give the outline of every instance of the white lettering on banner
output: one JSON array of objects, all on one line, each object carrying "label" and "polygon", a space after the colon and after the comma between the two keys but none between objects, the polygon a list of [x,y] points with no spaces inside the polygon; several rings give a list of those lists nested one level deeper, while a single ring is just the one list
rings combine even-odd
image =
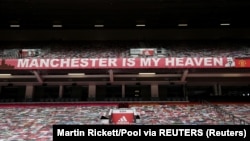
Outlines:
[{"label": "white lettering on banner", "polygon": [[[60,59],[60,67],[69,67],[70,65],[70,59],[65,59],[67,60],[63,59]],[[42,60],[42,59],[41,58],[41,60]]]},{"label": "white lettering on banner", "polygon": [[87,67],[89,63],[88,64],[88,59],[81,59],[80,62],[80,67]]},{"label": "white lettering on banner", "polygon": [[126,63],[127,59],[125,58],[123,58],[122,61],[122,67],[126,67]]},{"label": "white lettering on banner", "polygon": [[212,66],[212,58],[208,57],[210,58],[204,58],[204,66]]},{"label": "white lettering on banner", "polygon": [[79,59],[71,59],[71,67],[79,67]]},{"label": "white lettering on banner", "polygon": [[50,59],[43,59],[41,60],[40,61],[40,67],[44,67],[42,66],[46,67],[49,67],[50,63]]},{"label": "white lettering on banner", "polygon": [[99,67],[106,67],[107,65],[107,59],[102,58],[100,59],[99,60]]},{"label": "white lettering on banner", "polygon": [[205,66],[203,67],[221,66],[222,68],[223,64],[223,58],[215,58],[207,57],[205,58],[165,58],[165,64],[166,66],[177,67],[187,67],[189,66],[196,67]]},{"label": "white lettering on banner", "polygon": [[176,66],[184,66],[183,62],[183,58],[176,58]]},{"label": "white lettering on banner", "polygon": [[91,59],[92,61],[92,65],[90,66],[95,67],[96,66],[96,62],[98,59],[96,57],[95,59]]},{"label": "white lettering on banner", "polygon": [[140,62],[140,66],[151,66],[151,58],[141,58]]},{"label": "white lettering on banner", "polygon": [[[59,67],[59,59],[51,59],[51,61],[50,66],[54,68]],[[42,60],[41,59],[41,61],[42,61]],[[41,62],[40,61],[40,63],[41,63]]]},{"label": "white lettering on banner", "polygon": [[[171,68],[178,67],[224,67],[224,66],[226,62],[226,58],[214,58],[210,57],[200,58],[176,58],[172,57],[170,58],[116,58],[84,58],[62,59],[25,59],[9,60],[13,62],[12,63],[12,64],[16,64],[15,68],[24,68],[22,69],[28,68],[32,69],[37,68],[41,69],[52,68],[69,68],[67,69],[74,68],[120,68],[144,68],[151,67],[162,68],[173,67]],[[5,61],[8,62],[8,60]]]},{"label": "white lettering on banner", "polygon": [[127,62],[128,60],[127,65],[128,67],[132,67],[135,66],[135,58],[128,58]]},{"label": "white lettering on banner", "polygon": [[113,58],[115,59],[100,58],[102,59],[99,59],[99,67],[112,67],[117,66],[116,61],[117,63],[117,59]]},{"label": "white lettering on banner", "polygon": [[39,67],[37,59],[32,59],[30,64],[29,67]]},{"label": "white lettering on banner", "polygon": [[117,66],[117,59],[115,58],[111,58],[113,59],[108,59],[108,66],[111,67]]},{"label": "white lettering on banner", "polygon": [[174,66],[175,64],[175,58],[165,58],[165,66]]},{"label": "white lettering on banner", "polygon": [[193,58],[194,62],[195,62],[195,66],[201,66],[202,64],[203,58]]},{"label": "white lettering on banner", "polygon": [[122,67],[134,67],[135,65],[135,58],[123,58],[122,61]]},{"label": "white lettering on banner", "polygon": [[19,68],[27,68],[29,64],[29,59],[18,59],[17,66]]},{"label": "white lettering on banner", "polygon": [[192,60],[192,58],[187,58],[186,61],[185,66],[194,66],[194,64]]},{"label": "white lettering on banner", "polygon": [[213,65],[216,66],[223,66],[223,58],[213,58]]},{"label": "white lettering on banner", "polygon": [[158,66],[158,62],[160,61],[160,58],[141,58],[140,61],[140,66],[153,66],[151,65],[155,66]]},{"label": "white lettering on banner", "polygon": [[160,62],[160,58],[152,58],[153,63],[154,61],[154,66],[158,66],[159,60]]}]

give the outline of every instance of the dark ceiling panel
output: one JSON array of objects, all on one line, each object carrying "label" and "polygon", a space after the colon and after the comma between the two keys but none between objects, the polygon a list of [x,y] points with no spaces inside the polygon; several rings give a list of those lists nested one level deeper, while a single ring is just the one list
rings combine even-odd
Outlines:
[{"label": "dark ceiling panel", "polygon": [[17,22],[23,25],[23,27],[47,27],[54,22],[60,22],[67,27],[90,27],[96,24],[101,23],[111,27],[125,27],[132,24],[133,26],[137,22],[143,22],[154,27],[176,25],[176,23],[185,22],[189,23],[191,25],[196,26],[200,25],[215,26],[208,23],[219,23],[225,21],[232,22],[234,26],[247,26],[250,22],[249,18],[245,18],[246,13],[250,13],[250,2],[245,0],[190,0],[76,0],[72,1],[62,0],[35,0],[37,1],[29,0],[0,0],[0,6],[1,26],[6,26],[12,22]]}]

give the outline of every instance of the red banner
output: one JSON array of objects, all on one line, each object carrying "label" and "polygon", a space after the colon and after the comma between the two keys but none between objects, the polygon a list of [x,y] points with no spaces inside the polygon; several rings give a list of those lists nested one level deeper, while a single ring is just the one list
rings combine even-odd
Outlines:
[{"label": "red banner", "polygon": [[250,59],[235,59],[235,63],[237,68],[250,68]]},{"label": "red banner", "polygon": [[214,58],[210,57],[202,58],[179,58],[171,57],[169,58],[84,58],[62,59],[4,59],[0,60],[0,69],[105,69],[118,68],[122,69],[131,68],[216,68],[237,67],[250,67],[250,59],[234,59],[230,57],[226,58]]},{"label": "red banner", "polygon": [[134,111],[130,109],[114,109],[112,112],[111,120],[113,124],[131,124],[135,122],[134,115]]},{"label": "red banner", "polygon": [[153,56],[155,52],[155,50],[153,49],[146,49],[142,51],[142,54],[145,56]]}]

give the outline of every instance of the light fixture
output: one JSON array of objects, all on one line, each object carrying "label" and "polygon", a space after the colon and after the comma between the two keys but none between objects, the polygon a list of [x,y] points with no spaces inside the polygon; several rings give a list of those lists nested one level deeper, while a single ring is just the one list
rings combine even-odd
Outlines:
[{"label": "light fixture", "polygon": [[145,27],[147,25],[143,24],[136,24],[136,27]]},{"label": "light fixture", "polygon": [[18,24],[14,24],[12,25],[11,23],[10,27],[13,28],[19,28],[21,26]]},{"label": "light fixture", "polygon": [[155,73],[151,72],[153,73],[139,73],[139,75],[155,75]]},{"label": "light fixture", "polygon": [[57,24],[53,25],[53,28],[61,28],[63,26],[60,24]]},{"label": "light fixture", "polygon": [[224,26],[230,26],[230,23],[222,23],[219,25]]},{"label": "light fixture", "polygon": [[0,74],[0,76],[11,76],[11,74]]},{"label": "light fixture", "polygon": [[86,74],[83,73],[68,73],[69,76],[82,76]]},{"label": "light fixture", "polygon": [[95,27],[104,27],[104,25],[100,24],[96,25],[93,26]]},{"label": "light fixture", "polygon": [[183,24],[178,24],[179,27],[185,27],[189,25],[187,24],[181,23]]}]

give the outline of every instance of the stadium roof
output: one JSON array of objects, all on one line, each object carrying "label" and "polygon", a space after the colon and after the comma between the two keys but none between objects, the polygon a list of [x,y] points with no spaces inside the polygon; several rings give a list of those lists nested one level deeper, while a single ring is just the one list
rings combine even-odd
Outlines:
[{"label": "stadium roof", "polygon": [[196,28],[203,27],[207,28],[230,24],[231,27],[250,27],[250,19],[247,17],[250,12],[250,1],[242,0],[76,0],[72,1],[68,0],[0,0],[0,15],[1,19],[0,28],[8,28],[12,25],[19,25],[23,28],[46,28],[57,27],[70,28],[94,28],[96,24],[98,28],[99,26],[107,28],[136,28],[136,25],[146,25],[147,28],[170,28],[188,25],[188,27],[192,27]]}]

